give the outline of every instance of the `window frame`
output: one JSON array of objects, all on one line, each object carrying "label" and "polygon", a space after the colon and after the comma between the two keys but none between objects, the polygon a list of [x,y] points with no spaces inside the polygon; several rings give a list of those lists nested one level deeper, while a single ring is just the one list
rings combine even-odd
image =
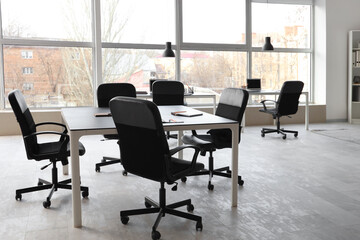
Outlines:
[{"label": "window frame", "polygon": [[[4,67],[4,62],[3,49],[4,45],[26,46],[33,47],[69,47],[92,48],[92,65],[92,82],[93,86],[97,86],[102,83],[102,49],[106,48],[139,49],[160,50],[164,49],[164,45],[160,44],[115,43],[101,42],[101,19],[100,0],[91,0],[92,42],[48,40],[20,39],[11,39],[3,38],[2,33],[0,36],[0,110],[5,109],[5,90]],[[183,0],[173,0],[175,3],[175,34],[175,41],[172,45],[175,52],[175,64],[176,80],[181,81],[181,63],[180,54],[182,50],[197,51],[226,51],[247,52],[247,77],[252,78],[252,54],[258,52],[262,52],[261,47],[252,47],[252,41],[251,36],[252,32],[251,19],[251,8],[252,2],[267,2],[264,0],[245,0],[246,9],[245,20],[245,44],[228,44],[192,43],[183,41],[183,13],[182,4]],[[313,77],[314,73],[313,55],[314,27],[314,6],[312,0],[296,0],[297,4],[301,3],[310,5],[310,48],[275,48],[274,52],[289,53],[310,53],[310,84],[309,82],[310,102],[314,99],[313,93],[314,85]],[[281,3],[290,4],[290,0],[268,0],[268,3]],[[2,28],[1,7],[0,1],[0,33],[4,30]],[[93,101],[96,106],[96,87],[93,87],[94,97]]]}]

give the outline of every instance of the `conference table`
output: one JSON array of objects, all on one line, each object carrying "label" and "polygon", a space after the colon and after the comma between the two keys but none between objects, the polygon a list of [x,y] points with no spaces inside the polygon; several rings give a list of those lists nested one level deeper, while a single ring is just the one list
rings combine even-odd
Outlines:
[{"label": "conference table", "polygon": [[[71,161],[72,181],[72,205],[73,227],[82,227],[82,214],[80,188],[80,165],[78,148],[79,144],[79,140],[82,136],[89,135],[115,134],[117,133],[112,117],[94,117],[99,113],[110,113],[109,108],[85,107],[75,107],[71,108],[63,108],[61,111],[63,120],[68,129],[70,140]],[[236,208],[238,200],[237,196],[238,184],[238,153],[239,131],[239,122],[224,118],[211,114],[201,112],[186,106],[158,106],[162,118],[165,131],[179,131],[178,142],[181,144],[182,131],[187,130],[215,129],[226,128],[232,130],[232,177],[231,182],[232,186],[231,195],[231,206]],[[190,117],[173,116],[171,112],[183,111],[200,112],[202,116]],[[91,190],[90,195],[91,198]]]}]

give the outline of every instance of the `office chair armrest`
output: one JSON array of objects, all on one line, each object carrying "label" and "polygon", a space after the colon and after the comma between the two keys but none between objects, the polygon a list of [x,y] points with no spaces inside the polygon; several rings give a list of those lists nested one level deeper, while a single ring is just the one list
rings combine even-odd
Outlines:
[{"label": "office chair armrest", "polygon": [[[200,151],[200,148],[197,147],[192,145],[182,145],[170,150],[170,154],[172,155],[178,152],[187,148],[191,148],[195,150],[194,154],[192,158],[191,165],[190,169],[194,169],[195,167],[196,162],[198,155]],[[190,171],[187,169],[171,176],[175,179],[178,179],[186,175],[187,171],[188,172]]]},{"label": "office chair armrest", "polygon": [[35,128],[36,127],[43,125],[55,125],[63,127],[64,129],[63,133],[67,134],[65,133],[67,133],[67,129],[66,125],[62,124],[63,123],[53,122],[43,122],[35,124]]},{"label": "office chair armrest", "polygon": [[66,125],[62,124],[63,123],[51,122],[43,122],[35,124],[36,127],[42,125],[56,125],[64,127],[66,129],[67,129]]},{"label": "office chair armrest", "polygon": [[276,101],[272,100],[263,100],[259,103],[263,104],[264,110],[268,110],[267,109],[265,102],[269,102],[278,103]]},{"label": "office chair armrest", "polygon": [[[43,125],[55,125],[63,127],[64,129],[63,133],[66,134],[68,133],[66,125],[62,124],[63,123],[53,122],[40,122],[42,123],[35,124],[35,127]],[[65,141],[64,136],[61,136],[59,141],[64,141],[64,139]]]},{"label": "office chair armrest", "polygon": [[64,133],[53,131],[41,131],[39,132],[35,132],[31,134],[24,136],[24,140],[25,139],[39,135],[52,134],[59,135],[63,138],[67,140],[68,143],[69,139],[69,135],[68,135]]},{"label": "office chair armrest", "polygon": [[[63,142],[62,143],[58,153],[66,153],[67,151],[67,146],[70,140],[69,135],[68,135],[64,133],[53,131],[41,131],[39,132],[35,132],[29,135],[24,136],[24,140],[25,139],[33,137],[40,135],[51,134],[59,135],[61,136],[59,141]],[[67,155],[63,156],[66,157],[66,156]]]},{"label": "office chair armrest", "polygon": [[192,145],[182,145],[180,146],[179,146],[169,150],[170,156],[171,156],[180,151],[187,148],[192,148],[196,150],[194,151],[199,150],[200,152],[200,148],[197,147]]}]

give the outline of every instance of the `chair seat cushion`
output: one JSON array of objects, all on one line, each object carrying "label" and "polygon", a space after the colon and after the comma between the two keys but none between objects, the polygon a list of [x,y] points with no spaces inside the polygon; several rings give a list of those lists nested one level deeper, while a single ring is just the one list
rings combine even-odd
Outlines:
[{"label": "chair seat cushion", "polygon": [[182,139],[183,143],[197,146],[198,147],[202,150],[200,151],[210,151],[215,149],[215,146],[212,139],[211,135],[207,134],[208,135],[184,135]]},{"label": "chair seat cushion", "polygon": [[274,119],[275,119],[278,113],[278,110],[276,108],[273,108],[269,109],[265,109],[267,110],[263,109],[258,110],[261,112],[267,113],[272,115]]},{"label": "chair seat cushion", "polygon": [[[46,143],[42,143],[37,146],[39,146],[37,155],[41,156],[44,159],[48,159],[56,156],[58,153],[61,147],[61,142],[50,142]],[[85,148],[81,142],[79,142],[79,155],[81,156],[85,154]],[[67,156],[70,156],[70,145],[68,142],[67,147]]]},{"label": "chair seat cushion", "polygon": [[[188,161],[172,157],[171,158],[171,174],[175,174],[185,170],[188,169],[191,163],[192,162]],[[196,172],[201,170],[205,168],[204,164],[197,162],[196,161],[195,168],[194,170],[193,168],[193,172]],[[189,172],[191,172],[190,169]]]},{"label": "chair seat cushion", "polygon": [[261,112],[273,114],[277,114],[277,109],[275,108],[272,108],[268,109],[264,110],[266,109],[260,109],[259,111]]},{"label": "chair seat cushion", "polygon": [[107,134],[103,135],[105,139],[110,140],[118,140],[119,138],[120,137],[116,134]]}]

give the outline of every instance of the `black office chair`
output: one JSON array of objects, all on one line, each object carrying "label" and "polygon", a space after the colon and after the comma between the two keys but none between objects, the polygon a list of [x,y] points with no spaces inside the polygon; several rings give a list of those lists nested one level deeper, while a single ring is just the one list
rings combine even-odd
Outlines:
[{"label": "black office chair", "polygon": [[[298,131],[286,130],[280,127],[280,117],[284,116],[288,116],[294,114],[298,111],[299,98],[301,94],[303,89],[304,83],[300,81],[285,81],[282,87],[277,101],[271,100],[264,100],[260,102],[263,104],[263,108],[258,111],[273,115],[273,119],[276,119],[277,129],[266,128],[262,128],[261,132],[261,136],[265,138],[265,134],[277,132],[276,133],[283,135],[282,139],[286,139],[286,133],[293,133],[296,138],[298,135]],[[269,109],[265,103],[269,101],[274,103],[276,107]]]},{"label": "black office chair", "polygon": [[[49,208],[51,204],[51,198],[54,192],[60,188],[63,189],[71,189],[71,178],[63,181],[58,181],[58,177],[56,163],[57,161],[61,161],[63,165],[67,165],[68,161],[67,157],[70,156],[69,136],[67,134],[66,126],[62,124],[54,122],[44,122],[35,124],[34,120],[22,94],[19,90],[14,90],[8,94],[9,101],[14,112],[21,129],[28,159],[39,161],[49,159],[51,162],[40,169],[42,170],[52,164],[53,165],[52,172],[52,183],[39,178],[38,181],[38,186],[21,189],[16,190],[16,194],[15,199],[21,201],[23,193],[38,191],[47,189],[51,189],[50,193],[43,203],[44,208]],[[37,136],[44,135],[46,134],[59,135],[59,141],[54,142],[38,143]],[[64,132],[48,131],[37,131],[37,127],[44,125],[56,125],[64,128]],[[89,194],[89,188],[81,186],[82,195],[85,199]],[[85,148],[79,141],[79,155],[81,156],[85,154]]]},{"label": "black office chair", "polygon": [[[200,170],[187,176],[204,175],[209,175],[208,189],[213,191],[214,187],[211,181],[213,176],[214,175],[231,178],[231,171],[229,166],[221,168],[214,169],[214,165],[213,152],[219,149],[232,147],[232,133],[230,129],[215,129],[207,131],[207,134],[199,135],[196,131],[192,130],[192,135],[187,135],[183,136],[182,141],[186,144],[195,145],[201,149],[200,155],[205,156],[207,151],[209,154],[208,165],[209,170]],[[239,121],[239,141],[240,143],[241,127],[241,123],[247,104],[249,95],[246,90],[233,88],[228,88],[223,90],[215,115],[234,120]],[[238,184],[242,186],[244,183],[241,176],[238,176]],[[181,180],[186,183],[187,178],[183,177]]]},{"label": "black office chair", "polygon": [[[165,183],[170,184],[176,184],[171,190],[176,190],[177,180],[191,172],[203,169],[204,165],[196,162],[199,151],[199,149],[193,146],[181,146],[170,150],[165,135],[160,114],[156,105],[152,102],[146,100],[124,97],[116,97],[110,101],[110,110],[119,135],[119,143],[123,167],[128,172],[140,176],[153,181],[160,182],[159,197],[159,203],[145,196],[145,208],[139,209],[120,211],[121,222],[126,225],[129,220],[129,216],[136,215],[154,213],[159,213],[152,228],[152,239],[160,239],[160,233],[156,230],[162,217],[169,214],[196,221],[196,230],[202,230],[202,217],[188,213],[179,211],[174,209],[183,206],[187,206],[187,211],[192,212],[194,207],[191,203],[191,199],[184,200],[179,202],[167,205],[166,202]],[[192,160],[188,161],[172,157],[175,153],[186,148],[191,148],[195,150]]]},{"label": "black office chair", "polygon": [[[136,90],[134,86],[132,84],[128,83],[103,83],[105,84],[100,84],[97,90],[97,93],[98,107],[109,107],[109,101],[113,98],[117,96],[123,96],[132,97],[136,98]],[[96,163],[95,170],[96,172],[100,172],[100,168],[103,166],[114,164],[121,163],[121,159],[112,157],[103,156],[103,158],[100,163]],[[104,140],[117,140],[119,135],[115,134],[106,134],[108,135],[104,135]],[[128,172],[124,171],[123,170],[123,175],[126,176]]]},{"label": "black office chair", "polygon": [[[153,83],[152,88],[153,101],[156,105],[160,106],[165,105],[184,105],[184,84],[178,81],[164,80],[157,80]],[[171,135],[169,131],[166,133],[167,139],[172,138],[177,138],[177,134],[172,134]]]}]

